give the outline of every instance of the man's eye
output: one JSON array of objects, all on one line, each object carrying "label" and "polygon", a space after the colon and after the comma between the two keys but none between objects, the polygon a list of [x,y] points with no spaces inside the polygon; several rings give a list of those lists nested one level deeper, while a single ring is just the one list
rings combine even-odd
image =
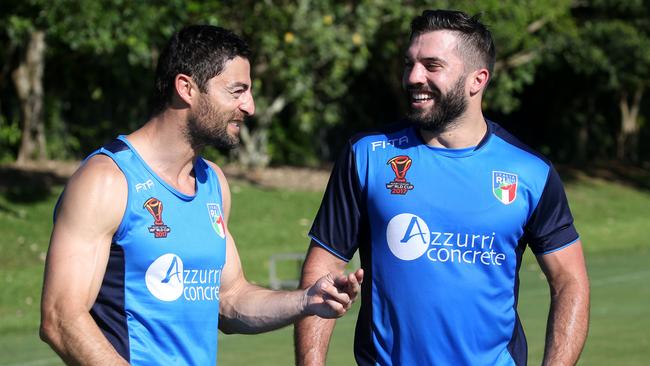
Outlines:
[{"label": "man's eye", "polygon": [[432,71],[436,70],[440,68],[440,65],[438,64],[432,63],[430,64],[426,64],[425,66],[427,70]]}]

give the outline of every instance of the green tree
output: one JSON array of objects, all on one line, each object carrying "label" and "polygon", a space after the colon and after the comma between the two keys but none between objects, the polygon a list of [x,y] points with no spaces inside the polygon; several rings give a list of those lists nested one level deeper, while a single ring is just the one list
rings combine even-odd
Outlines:
[{"label": "green tree", "polygon": [[[130,65],[146,64],[150,66],[155,64],[156,49],[151,47],[152,40],[160,33],[170,35],[172,30],[169,25],[174,17],[174,2],[162,7],[155,3],[118,0],[64,0],[52,2],[41,0],[4,1],[0,13],[1,37],[7,40],[8,45],[1,56],[3,61],[1,84],[5,79],[4,75],[11,74],[21,112],[21,140],[16,162],[22,163],[34,158],[47,159],[46,136],[44,114],[44,75],[49,56],[70,53],[91,53],[97,56],[111,56],[117,49],[124,48]],[[65,65],[74,68],[75,64]]]},{"label": "green tree", "polygon": [[[197,1],[136,2],[124,0],[64,0],[56,2],[26,0],[6,2],[2,5],[0,38],[12,41],[0,52],[3,62],[0,84],[25,61],[32,33],[41,30],[44,34],[44,64],[47,97],[30,98],[41,101],[41,112],[31,114],[41,116],[33,125],[44,126],[43,119],[50,123],[49,136],[71,136],[82,143],[95,143],[96,136],[142,122],[158,49],[171,34],[185,24],[208,23],[233,29],[249,41],[254,53],[252,62],[257,114],[241,131],[242,143],[238,159],[248,166],[265,166],[271,161],[286,163],[315,164],[321,159],[331,157],[333,141],[341,140],[347,133],[400,114],[404,111],[400,79],[404,49],[412,17],[427,8],[456,8],[471,13],[481,12],[483,21],[490,25],[497,43],[498,57],[495,75],[486,97],[486,109],[508,114],[518,107],[518,95],[533,82],[544,53],[550,49],[567,19],[570,0],[515,1],[416,1],[362,0],[358,1],[308,0],[291,1],[287,0],[205,2]],[[23,133],[23,137],[35,142],[34,133]],[[22,156],[34,156],[34,152],[21,152]],[[64,138],[50,139],[55,144]]]},{"label": "green tree", "polygon": [[571,0],[549,0],[529,1],[511,0],[505,1],[492,0],[480,2],[464,1],[465,7],[471,13],[479,12],[483,13],[482,19],[490,28],[494,36],[497,52],[497,60],[492,81],[486,95],[486,109],[493,111],[509,114],[520,106],[520,96],[522,91],[533,83],[540,65],[543,61],[544,54],[556,44],[563,29],[570,24],[570,12]]},{"label": "green tree", "polygon": [[[341,101],[348,90],[351,77],[365,69],[370,55],[368,45],[387,18],[398,16],[400,9],[413,10],[392,1],[383,0],[341,1],[320,1],[301,0],[297,1],[244,1],[235,6],[222,8],[222,19],[225,26],[238,30],[250,43],[254,53],[253,70],[257,115],[252,122],[241,129],[242,146],[238,156],[241,163],[252,166],[266,166],[274,155],[299,163],[314,163],[326,146],[322,136],[331,126],[341,123]],[[241,8],[249,9],[245,14]]]},{"label": "green tree", "polygon": [[[15,8],[10,11],[3,11],[0,23],[6,33],[3,38],[7,39],[7,46],[3,55],[2,78],[0,82],[4,83],[9,74],[16,90],[17,97],[20,102],[21,122],[21,139],[17,161],[21,163],[31,158],[36,151],[40,159],[45,158],[45,138],[42,120],[43,100],[43,85],[42,80],[46,45],[45,38],[45,32],[42,27],[38,27],[38,19],[30,20],[24,15],[34,12],[33,4],[28,2],[16,2],[9,5]],[[10,63],[17,58],[15,66]],[[7,4],[4,4],[2,10],[6,10]],[[35,18],[39,18],[38,13],[34,13]]]},{"label": "green tree", "polygon": [[[345,119],[365,128],[395,119],[404,114],[407,108],[401,87],[401,75],[403,68],[403,53],[408,42],[409,22],[413,15],[420,14],[422,10],[440,8],[461,10],[471,15],[481,13],[481,21],[488,25],[494,37],[497,50],[497,60],[492,78],[484,99],[484,108],[491,117],[498,116],[501,122],[520,107],[521,94],[535,82],[538,71],[543,64],[545,55],[559,42],[561,29],[571,22],[569,11],[571,6],[570,0],[522,1],[478,1],[464,1],[408,2],[403,2],[401,6],[410,8],[408,14],[402,9],[403,14],[386,17],[374,39],[370,40],[371,60],[364,71],[351,81],[353,93],[345,99]],[[336,131],[345,130],[340,135],[348,135],[360,127],[343,129],[338,125]]]},{"label": "green tree", "polygon": [[[234,8],[224,7],[221,19],[229,26],[241,31],[251,43],[255,52],[254,73],[258,114],[253,123],[242,129],[243,147],[239,154],[240,162],[249,165],[265,166],[273,156],[304,164],[330,155],[327,134],[345,124],[362,126],[367,124],[356,119],[343,121],[344,116],[351,116],[345,109],[358,109],[358,117],[377,120],[373,113],[381,114],[389,107],[377,105],[373,96],[382,91],[354,86],[356,82],[367,81],[368,73],[384,88],[389,88],[394,99],[390,104],[403,109],[400,78],[402,66],[402,55],[409,31],[410,18],[429,8],[456,8],[472,14],[480,12],[493,31],[498,47],[498,60],[494,79],[487,96],[486,107],[507,114],[518,107],[517,94],[533,81],[536,69],[546,48],[555,41],[557,30],[568,19],[570,0],[518,1],[487,1],[479,3],[472,1],[388,1],[378,0],[352,1],[300,1],[250,2],[250,14],[237,13]],[[373,117],[363,117],[364,112]]]},{"label": "green tree", "polygon": [[[618,159],[638,160],[641,104],[646,89],[650,83],[650,0],[593,0],[578,3],[573,10],[576,27],[573,32],[567,32],[563,46],[557,52],[574,72],[590,79],[594,92],[588,97],[596,98],[598,93],[610,95],[610,99],[618,108],[620,117],[618,122],[616,141],[616,155]],[[583,138],[580,145],[584,145],[587,139]]]}]

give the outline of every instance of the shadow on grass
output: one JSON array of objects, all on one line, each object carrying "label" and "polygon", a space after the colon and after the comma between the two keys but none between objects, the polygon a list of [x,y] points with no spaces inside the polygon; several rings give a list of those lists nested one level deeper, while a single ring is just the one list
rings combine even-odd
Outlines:
[{"label": "shadow on grass", "polygon": [[[67,181],[68,177],[59,175],[53,172],[47,171],[43,171],[27,170],[10,166],[0,166],[0,193],[10,201],[26,203],[42,201],[46,199],[51,195],[53,187],[63,184]],[[12,214],[19,214],[12,209],[0,204],[0,210]]]},{"label": "shadow on grass", "polygon": [[564,182],[578,181],[585,178],[595,178],[630,186],[645,191],[650,191],[650,169],[644,168],[637,165],[612,161],[598,162],[588,164],[580,167],[574,166],[560,165],[556,166],[557,169]]}]

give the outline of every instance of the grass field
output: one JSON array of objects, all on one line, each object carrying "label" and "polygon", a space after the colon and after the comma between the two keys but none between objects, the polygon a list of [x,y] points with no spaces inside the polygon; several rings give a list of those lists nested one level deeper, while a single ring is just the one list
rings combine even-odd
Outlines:
[{"label": "grass field", "polygon": [[[650,357],[650,241],[646,230],[650,230],[650,193],[599,180],[590,179],[568,183],[567,190],[578,228],[584,241],[592,288],[592,306],[590,334],[580,365],[647,365]],[[51,210],[61,188],[39,197],[29,194],[18,195],[6,194],[0,196],[0,365],[61,365],[54,354],[37,336],[43,263],[51,226]],[[306,234],[321,198],[321,193],[266,190],[235,182],[232,186],[233,196],[233,209],[230,226],[238,245],[247,277],[258,284],[268,284],[269,256],[279,252],[303,252],[309,243]],[[292,331],[290,327],[276,332],[257,336],[220,335],[220,365],[289,365],[293,363]],[[528,338],[531,364],[539,364],[542,356],[548,299],[548,289],[534,258],[527,253],[521,272],[520,312]],[[328,365],[352,365],[352,344],[355,316],[351,315],[339,320],[330,351]],[[286,274],[296,269],[290,267],[284,269]]]}]

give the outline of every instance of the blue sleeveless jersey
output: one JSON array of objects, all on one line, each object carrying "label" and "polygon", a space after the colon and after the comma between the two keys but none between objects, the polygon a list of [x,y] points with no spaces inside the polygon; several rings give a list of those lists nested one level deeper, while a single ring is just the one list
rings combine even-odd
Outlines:
[{"label": "blue sleeveless jersey", "polygon": [[124,137],[120,137],[92,154],[104,154],[112,158],[125,176],[128,184],[128,200],[121,224],[114,235],[105,276],[91,314],[104,334],[120,355],[133,365],[216,365],[220,279],[225,260],[225,231],[219,182],[216,173],[200,158],[195,162],[196,192],[193,197],[180,193],[155,174]]},{"label": "blue sleeveless jersey", "polygon": [[313,240],[343,260],[349,260],[358,248],[366,277],[362,290],[362,301],[355,337],[355,358],[360,365],[525,365],[527,361],[527,344],[517,313],[518,272],[526,245],[539,255],[558,250],[576,241],[578,237],[560,179],[548,161],[525,146],[495,123],[488,121],[488,133],[478,146],[465,149],[444,149],[427,146],[414,128],[406,124],[397,124],[376,132],[362,134],[353,138],[336,164],[322,203],[310,233]]}]

